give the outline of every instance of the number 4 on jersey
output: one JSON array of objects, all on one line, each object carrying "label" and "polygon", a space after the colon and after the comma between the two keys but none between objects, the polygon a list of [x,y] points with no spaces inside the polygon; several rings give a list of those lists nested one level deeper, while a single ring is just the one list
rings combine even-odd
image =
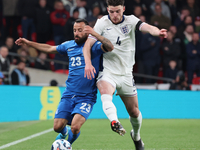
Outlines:
[{"label": "number 4 on jersey", "polygon": [[120,37],[118,36],[116,44],[118,44],[120,47],[121,44]]}]

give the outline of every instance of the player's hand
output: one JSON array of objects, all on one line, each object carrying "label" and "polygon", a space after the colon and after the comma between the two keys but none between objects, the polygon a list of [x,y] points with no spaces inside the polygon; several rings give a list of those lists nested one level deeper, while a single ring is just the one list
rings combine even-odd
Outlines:
[{"label": "player's hand", "polygon": [[168,34],[167,36],[167,30],[165,29],[161,29],[159,33],[159,36],[162,37],[167,38]]},{"label": "player's hand", "polygon": [[88,25],[87,24],[84,28],[84,32],[88,34],[92,34],[92,36],[94,32],[93,28]]},{"label": "player's hand", "polygon": [[15,41],[15,45],[16,44],[20,46],[25,45],[28,43],[28,40],[24,38],[19,38]]},{"label": "player's hand", "polygon": [[91,79],[96,77],[95,76],[94,74],[96,74],[96,71],[94,67],[90,64],[91,65],[87,64],[85,66],[85,71],[84,75],[85,79],[87,76],[87,79],[93,80]]}]

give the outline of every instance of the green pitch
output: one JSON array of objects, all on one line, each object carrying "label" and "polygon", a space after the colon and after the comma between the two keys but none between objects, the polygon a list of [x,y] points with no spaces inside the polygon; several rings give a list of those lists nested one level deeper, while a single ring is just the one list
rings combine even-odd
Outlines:
[{"label": "green pitch", "polygon": [[[141,131],[141,137],[144,142],[145,146],[145,150],[200,150],[200,120],[183,120],[175,119],[171,120],[157,119],[144,119]],[[122,137],[115,133],[110,129],[110,123],[107,119],[102,119],[96,120],[90,119],[82,126],[80,137],[76,140],[72,146],[73,150],[134,150],[134,145],[130,137],[131,126],[128,119],[120,119],[120,121],[126,130],[128,132]],[[0,150],[3,145],[28,137],[31,138],[30,139],[3,149],[6,150],[50,150],[52,144],[57,134],[53,131],[38,136],[33,138],[29,137],[37,133],[40,133],[53,127],[53,119],[48,121],[38,121],[22,122],[0,123]]]}]

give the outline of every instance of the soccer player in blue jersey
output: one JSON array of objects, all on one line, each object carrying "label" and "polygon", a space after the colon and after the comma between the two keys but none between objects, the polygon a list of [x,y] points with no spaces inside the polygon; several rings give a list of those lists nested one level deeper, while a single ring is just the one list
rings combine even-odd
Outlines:
[{"label": "soccer player in blue jersey", "polygon": [[[93,29],[89,26],[87,21],[83,19],[77,19],[74,24],[74,40],[67,41],[57,46],[51,46],[47,44],[42,44],[30,41],[26,39],[22,38],[17,39],[15,43],[18,45],[22,45],[26,44],[39,50],[43,52],[54,53],[58,52],[62,54],[67,54],[69,57],[69,74],[68,78],[66,82],[66,88],[62,95],[59,105],[55,114],[54,123],[54,130],[60,134],[55,139],[64,139],[68,136],[68,140],[71,144],[77,139],[80,134],[80,129],[89,116],[93,108],[93,106],[96,102],[97,87],[96,86],[96,79],[89,80],[84,77],[84,73],[85,63],[82,50],[85,42],[87,39],[89,33],[98,39],[98,40],[93,46],[91,50],[92,56],[92,63],[97,71],[95,75],[97,76],[100,64],[100,60],[101,56],[104,52],[112,51],[113,47],[110,41],[96,33]],[[71,129],[67,125],[71,125]]]}]

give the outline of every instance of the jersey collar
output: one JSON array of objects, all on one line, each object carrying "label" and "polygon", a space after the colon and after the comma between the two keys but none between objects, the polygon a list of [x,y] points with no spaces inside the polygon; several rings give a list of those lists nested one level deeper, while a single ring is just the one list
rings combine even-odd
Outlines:
[{"label": "jersey collar", "polygon": [[[121,24],[124,21],[125,18],[124,15],[123,15],[122,21],[119,23],[118,24]],[[108,13],[108,18],[112,22]],[[117,24],[116,25],[117,25]]]}]

